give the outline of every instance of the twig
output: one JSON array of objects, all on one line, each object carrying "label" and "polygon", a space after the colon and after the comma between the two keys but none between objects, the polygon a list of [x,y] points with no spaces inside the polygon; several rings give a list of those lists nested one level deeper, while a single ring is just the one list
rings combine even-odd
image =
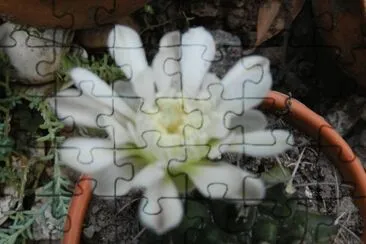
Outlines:
[{"label": "twig", "polygon": [[142,199],[142,197],[138,197],[140,198],[136,198],[127,203],[123,206],[122,207],[116,214],[115,216],[116,216],[126,209],[128,207],[134,203],[135,202]]},{"label": "twig", "polygon": [[301,162],[301,160],[303,157],[304,153],[307,148],[305,147],[300,154],[295,166],[295,167],[292,173],[291,178],[288,183],[288,184],[293,185],[293,182],[295,175],[296,174],[298,169]]},{"label": "twig", "polygon": [[131,242],[135,241],[146,231],[146,227],[144,227],[131,241]]},{"label": "twig", "polygon": [[163,23],[156,24],[154,25],[150,25],[144,17],[145,25],[146,23],[147,27],[140,31],[140,35],[149,30],[152,30],[156,28],[164,26],[172,22],[172,20],[168,20],[163,22]]},{"label": "twig", "polygon": [[285,170],[279,157],[277,155],[275,158],[277,163],[278,163],[279,166],[284,176],[286,174]]},{"label": "twig", "polygon": [[[313,182],[309,183],[296,184],[293,186],[300,187],[312,186],[321,185],[335,185],[338,183],[326,182]],[[350,185],[344,184],[339,184],[342,186],[347,187],[351,189],[352,189],[354,188]]]},{"label": "twig", "polygon": [[334,222],[334,225],[338,225],[338,223],[340,220],[341,218],[342,220],[343,216],[348,212],[344,212],[340,214],[341,215],[337,217]]},{"label": "twig", "polygon": [[[339,225],[340,227],[334,239],[334,243],[335,241],[336,243],[338,236],[342,236],[345,241],[346,239],[345,243],[349,242],[349,241],[342,232],[342,230],[344,230],[350,234],[351,236],[355,237],[356,240],[360,243],[362,243],[359,237],[353,232],[345,226],[349,221],[352,213],[351,211],[347,212],[343,212],[339,217],[338,216],[334,222],[334,225]],[[344,222],[343,224],[339,223],[340,219],[344,218],[342,217],[347,213],[348,213],[347,218]]]},{"label": "twig", "polygon": [[361,239],[353,232],[347,228],[347,227],[342,224],[339,224],[341,227],[342,228],[352,236],[360,243],[362,243]]},{"label": "twig", "polygon": [[340,204],[339,197],[340,199],[340,194],[338,180],[337,173],[334,166],[332,167],[333,169],[333,171],[335,179],[335,186],[336,184],[335,189],[337,202],[336,207],[336,211],[338,214]]}]

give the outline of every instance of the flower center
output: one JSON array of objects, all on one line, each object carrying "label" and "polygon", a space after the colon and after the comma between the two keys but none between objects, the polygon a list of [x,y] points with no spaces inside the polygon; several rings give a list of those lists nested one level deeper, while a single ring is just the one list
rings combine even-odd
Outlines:
[{"label": "flower center", "polygon": [[[210,132],[210,128],[215,125],[217,119],[216,112],[208,101],[182,98],[178,94],[173,98],[159,98],[156,100],[157,110],[152,110],[151,113],[140,111],[135,118],[137,136],[142,135],[148,146],[146,148],[146,162],[154,163],[158,161],[165,163],[168,170],[168,165],[172,166],[169,162],[173,159],[185,160],[185,165],[199,162],[206,157],[208,153],[206,145],[211,142],[213,136]],[[153,137],[149,138],[149,134],[144,132],[155,132]],[[182,163],[175,165],[181,168]],[[189,156],[187,159],[187,150],[189,150]]]},{"label": "flower center", "polygon": [[172,99],[170,100],[162,101],[158,103],[159,109],[160,110],[158,113],[155,121],[164,132],[170,134],[179,134],[183,132],[182,130],[183,130],[184,123],[187,118],[187,116],[183,108],[183,103],[182,99]]}]

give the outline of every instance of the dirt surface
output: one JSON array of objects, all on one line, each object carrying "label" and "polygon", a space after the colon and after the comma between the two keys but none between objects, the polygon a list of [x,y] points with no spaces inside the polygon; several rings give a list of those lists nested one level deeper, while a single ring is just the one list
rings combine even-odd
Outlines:
[{"label": "dirt surface", "polygon": [[138,202],[134,199],[139,199],[138,193],[114,199],[102,199],[98,197],[93,197],[88,210],[87,217],[85,221],[82,240],[84,244],[91,243],[137,243],[137,240],[133,240],[142,228],[140,227],[138,219],[136,216],[138,215],[137,210]]}]

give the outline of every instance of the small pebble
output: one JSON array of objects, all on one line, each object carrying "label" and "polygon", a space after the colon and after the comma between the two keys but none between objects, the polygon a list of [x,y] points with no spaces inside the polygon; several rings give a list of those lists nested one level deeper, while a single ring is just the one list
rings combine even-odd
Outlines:
[{"label": "small pebble", "polygon": [[38,29],[31,27],[26,28],[19,25],[8,22],[0,26],[0,34],[3,38],[0,40],[0,44],[10,60],[10,62],[16,71],[17,81],[24,84],[40,84],[45,83],[54,79],[54,73],[60,66],[62,55],[68,51],[73,39],[74,32],[70,30],[58,29]]}]

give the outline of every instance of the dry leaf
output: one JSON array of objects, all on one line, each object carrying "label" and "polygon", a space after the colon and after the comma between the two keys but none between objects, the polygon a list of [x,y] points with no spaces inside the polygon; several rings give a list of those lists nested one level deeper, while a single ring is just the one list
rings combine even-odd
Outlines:
[{"label": "dry leaf", "polygon": [[282,2],[281,0],[272,0],[268,2],[263,4],[263,6],[259,9],[257,23],[257,36],[255,46],[257,46],[265,40],[268,34],[267,35],[268,32],[279,12]]},{"label": "dry leaf", "polygon": [[[282,0],[269,0],[263,4],[259,10],[258,14],[257,27],[257,38],[254,47],[256,47],[280,32],[285,28],[286,21],[292,21],[294,20],[301,10],[305,1],[306,0],[292,0],[291,3],[285,5]],[[289,12],[291,18],[290,20],[286,20],[286,15],[287,17]]]}]

